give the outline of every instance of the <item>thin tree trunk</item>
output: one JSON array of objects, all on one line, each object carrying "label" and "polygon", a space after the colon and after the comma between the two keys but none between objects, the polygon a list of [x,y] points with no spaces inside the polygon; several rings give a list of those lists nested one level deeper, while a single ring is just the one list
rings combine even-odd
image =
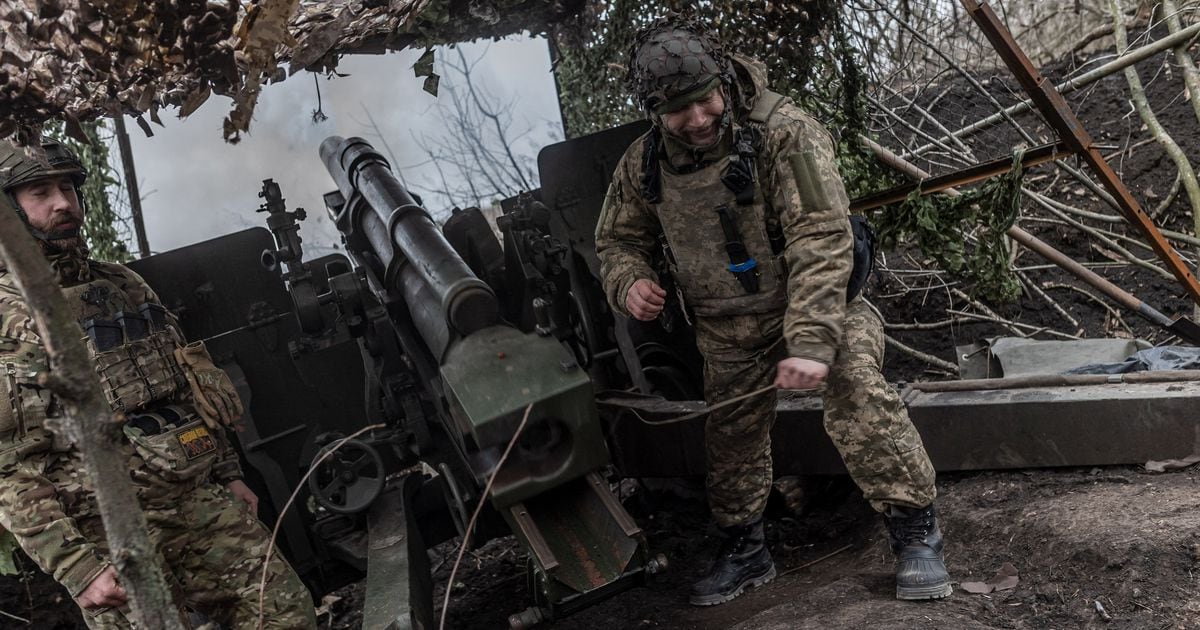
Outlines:
[{"label": "thin tree trunk", "polygon": [[[1164,150],[1176,165],[1183,185],[1188,194],[1193,218],[1193,231],[1200,236],[1200,184],[1197,180],[1196,174],[1186,155],[1178,145],[1162,126],[1151,108],[1136,68],[1131,66],[1124,70],[1134,105],[1141,119]],[[1126,30],[1123,19],[1120,0],[1108,0],[1113,19],[1115,38],[1118,54],[1128,47]],[[1200,305],[1195,305],[1193,314],[1200,318]]]},{"label": "thin tree trunk", "polygon": [[50,373],[42,375],[41,383],[64,401],[66,414],[54,429],[64,434],[81,454],[86,476],[91,480],[109,544],[111,559],[129,596],[133,621],[138,627],[169,630],[182,630],[186,625],[168,587],[154,549],[147,536],[147,524],[131,483],[126,461],[120,455],[123,436],[102,393],[77,324],[69,316],[70,310],[45,258],[5,196],[0,194],[0,258],[5,261],[24,297],[53,368]]},{"label": "thin tree trunk", "polygon": [[[1188,42],[1184,42],[1172,48],[1177,62],[1181,68],[1191,103],[1199,121],[1200,119],[1200,72],[1188,52]],[[1182,27],[1176,2],[1172,0],[1163,0],[1163,9],[1166,14],[1166,19],[1170,33],[1173,35],[1181,31]]]},{"label": "thin tree trunk", "polygon": [[[1196,70],[1196,65],[1188,51],[1188,44],[1183,43],[1175,47],[1175,60],[1183,73],[1183,83],[1188,89],[1188,100],[1192,102],[1192,109],[1196,116],[1196,120],[1200,121],[1200,71]],[[1163,10],[1166,14],[1166,28],[1174,35],[1184,27],[1180,22],[1180,11],[1174,0],[1163,0]],[[1200,319],[1200,304],[1192,307],[1192,316]],[[1200,245],[1196,249],[1196,258],[1200,259]],[[1200,225],[1200,221],[1193,213],[1192,220]],[[1200,262],[1195,270],[1200,271]],[[1197,233],[1200,234],[1200,226]]]}]

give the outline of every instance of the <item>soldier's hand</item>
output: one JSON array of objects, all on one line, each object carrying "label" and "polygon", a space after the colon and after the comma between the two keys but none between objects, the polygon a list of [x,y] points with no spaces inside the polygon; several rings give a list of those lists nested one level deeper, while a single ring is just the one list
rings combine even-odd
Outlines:
[{"label": "soldier's hand", "polygon": [[226,484],[226,488],[238,499],[245,502],[249,507],[250,512],[257,515],[257,508],[259,500],[256,494],[241,480],[235,480]]},{"label": "soldier's hand", "polygon": [[109,566],[96,577],[76,599],[79,606],[85,609],[112,608],[124,605],[127,600],[125,589],[118,583],[115,567]]},{"label": "soldier's hand", "polygon": [[666,299],[666,291],[656,283],[647,279],[638,279],[628,290],[626,300],[626,308],[634,318],[643,321],[649,321],[654,319],[662,312]]},{"label": "soldier's hand", "polygon": [[218,429],[223,425],[233,424],[240,418],[244,410],[239,396],[227,373],[216,367],[203,342],[194,342],[182,347],[177,347],[174,351],[174,355],[190,386],[196,410],[200,416],[210,428]]},{"label": "soldier's hand", "polygon": [[779,362],[777,366],[777,375],[774,385],[781,389],[799,390],[806,389],[814,389],[820,386],[825,380],[829,371],[829,367],[817,361],[795,357],[791,357]]}]

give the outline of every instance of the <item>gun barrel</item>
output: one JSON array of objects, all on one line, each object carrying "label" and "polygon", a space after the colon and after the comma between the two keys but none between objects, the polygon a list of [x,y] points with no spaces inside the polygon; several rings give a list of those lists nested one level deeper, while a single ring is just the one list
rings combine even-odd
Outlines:
[{"label": "gun barrel", "polygon": [[[497,323],[499,319],[498,301],[491,288],[476,276],[447,241],[424,208],[418,204],[393,173],[389,164],[366,140],[356,137],[346,138],[331,136],[322,143],[319,154],[349,206],[360,196],[370,210],[357,211],[350,207],[337,226],[345,233],[349,229],[359,231],[365,236],[381,266],[384,282],[403,296],[410,307],[423,313],[414,320],[426,320],[430,315],[430,297],[439,309],[445,324],[464,336]],[[346,226],[345,221],[358,224]]]}]

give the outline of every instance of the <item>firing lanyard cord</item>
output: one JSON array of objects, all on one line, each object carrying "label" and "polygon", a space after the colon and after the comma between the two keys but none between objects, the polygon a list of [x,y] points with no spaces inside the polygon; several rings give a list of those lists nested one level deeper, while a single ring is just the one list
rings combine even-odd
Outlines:
[{"label": "firing lanyard cord", "polygon": [[262,569],[260,582],[258,590],[258,613],[257,630],[263,630],[265,622],[265,593],[269,572],[272,567],[270,562],[280,528],[284,521],[284,517],[294,502],[302,488],[306,487],[307,480],[319,467],[324,461],[356,437],[373,430],[386,428],[386,424],[379,423],[364,427],[353,433],[330,444],[312,464],[297,483],[293,491],[277,516],[262,563]]},{"label": "firing lanyard cord", "polygon": [[[685,415],[664,420],[653,420],[645,418],[638,411],[614,401],[601,401],[600,404],[614,407],[631,414],[641,422],[648,425],[657,426],[675,424],[689,421],[709,414],[717,410],[766,393],[776,388],[773,384],[756,390],[715,404]],[[815,391],[813,390],[798,390],[802,391]]]},{"label": "firing lanyard cord", "polygon": [[462,541],[460,545],[446,585],[438,627],[438,630],[444,630],[453,587],[455,582],[455,578],[463,556],[471,540],[472,534],[483,506],[488,499],[497,476],[523,432],[529,419],[533,403],[529,403],[525,408],[523,417],[508,443],[499,460],[488,477],[487,482],[474,511],[462,534]]}]

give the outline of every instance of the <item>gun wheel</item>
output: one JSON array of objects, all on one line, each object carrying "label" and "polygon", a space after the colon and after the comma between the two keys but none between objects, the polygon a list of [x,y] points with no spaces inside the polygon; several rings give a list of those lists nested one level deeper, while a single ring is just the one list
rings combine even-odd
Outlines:
[{"label": "gun wheel", "polygon": [[590,368],[594,357],[592,349],[596,343],[596,336],[586,303],[580,295],[572,291],[569,295],[571,308],[570,317],[574,337],[569,344],[576,357],[577,362],[586,370]]},{"label": "gun wheel", "polygon": [[697,400],[703,397],[703,392],[697,387],[689,373],[687,365],[667,346],[656,342],[649,342],[638,346],[636,351],[642,366],[642,371],[650,385],[652,392],[669,400]]},{"label": "gun wheel", "polygon": [[[317,466],[317,470],[309,477],[308,484],[313,497],[320,505],[333,512],[344,514],[358,513],[369,507],[382,491],[385,481],[385,471],[382,459],[377,450],[360,440],[349,440]],[[314,464],[329,450],[328,446],[317,453]]]}]

